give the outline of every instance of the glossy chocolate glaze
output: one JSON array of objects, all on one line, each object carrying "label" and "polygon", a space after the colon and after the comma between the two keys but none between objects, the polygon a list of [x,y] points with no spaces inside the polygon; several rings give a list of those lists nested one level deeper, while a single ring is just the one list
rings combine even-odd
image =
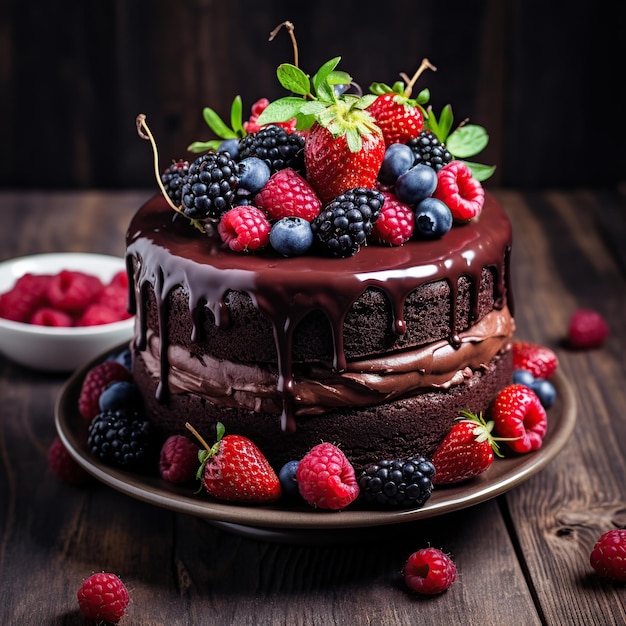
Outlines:
[{"label": "glossy chocolate glaze", "polygon": [[455,310],[458,280],[465,274],[472,284],[471,317],[477,319],[479,285],[483,268],[490,268],[495,277],[494,292],[495,309],[506,306],[512,311],[509,270],[511,243],[511,225],[502,208],[490,194],[486,194],[485,206],[479,217],[463,225],[456,225],[439,241],[411,241],[399,247],[366,246],[348,260],[310,256],[283,258],[271,252],[247,255],[232,252],[219,242],[206,236],[173,211],[160,195],[147,202],[132,219],[127,235],[127,264],[130,281],[130,308],[137,316],[138,331],[135,341],[140,351],[146,348],[147,329],[144,290],[151,285],[157,299],[161,344],[159,398],[165,400],[168,394],[167,325],[165,304],[169,292],[180,284],[189,295],[189,308],[194,324],[194,334],[198,333],[198,312],[203,305],[210,308],[219,327],[227,327],[230,319],[224,296],[231,290],[248,293],[257,309],[271,321],[278,355],[278,389],[283,399],[281,422],[284,430],[294,430],[294,383],[292,369],[292,335],[299,322],[313,309],[321,310],[329,321],[333,334],[334,347],[333,368],[338,371],[346,370],[343,339],[343,320],[354,303],[368,287],[376,287],[385,293],[392,307],[394,332],[400,335],[405,332],[404,301],[410,293],[423,284],[444,279],[449,284],[451,295],[450,345],[459,346]]}]

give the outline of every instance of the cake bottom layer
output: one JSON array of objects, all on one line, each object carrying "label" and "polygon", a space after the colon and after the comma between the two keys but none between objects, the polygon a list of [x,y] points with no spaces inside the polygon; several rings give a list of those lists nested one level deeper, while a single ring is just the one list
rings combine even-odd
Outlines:
[{"label": "cake bottom layer", "polygon": [[336,411],[328,414],[298,417],[295,432],[282,432],[279,416],[259,413],[246,409],[220,407],[193,393],[174,393],[163,403],[157,399],[158,378],[152,374],[138,351],[133,355],[133,371],[135,381],[141,391],[147,412],[157,431],[164,438],[173,434],[190,434],[184,423],[191,423],[209,443],[214,441],[216,422],[223,422],[227,434],[239,434],[252,440],[262,451],[277,471],[287,461],[300,459],[315,445],[322,442],[332,442],[340,447],[358,472],[369,464],[385,459],[403,459],[413,455],[422,455],[430,459],[463,408],[475,413],[484,412],[499,390],[511,382],[513,365],[511,352],[509,348],[495,357],[486,368],[477,371],[463,383],[446,389],[425,392],[415,396],[369,407]]}]

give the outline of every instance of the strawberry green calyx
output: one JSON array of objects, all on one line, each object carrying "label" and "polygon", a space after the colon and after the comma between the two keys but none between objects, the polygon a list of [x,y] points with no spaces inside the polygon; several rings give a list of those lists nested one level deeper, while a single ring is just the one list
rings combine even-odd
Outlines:
[{"label": "strawberry green calyx", "polygon": [[418,79],[426,69],[437,71],[437,68],[431,64],[425,57],[411,79],[404,73],[400,74],[404,81],[397,81],[391,86],[384,83],[372,83],[369,88],[371,92],[376,95],[382,95],[388,93],[394,93],[398,95],[393,99],[399,103],[403,103],[420,108],[426,118],[426,112],[423,107],[430,99],[430,91],[426,89],[421,90],[415,98],[411,98],[413,88]]},{"label": "strawberry green calyx", "polygon": [[469,422],[475,424],[473,434],[477,443],[489,442],[496,456],[503,458],[497,442],[506,440],[502,438],[496,438],[491,434],[494,427],[494,421],[492,420],[486,422],[482,414],[482,412],[477,415],[467,410],[464,409],[460,411],[461,415],[457,420],[461,422]]},{"label": "strawberry green calyx", "polygon": [[185,425],[188,430],[192,433],[201,444],[204,447],[198,451],[198,458],[200,465],[195,476],[198,480],[202,481],[204,469],[207,462],[219,452],[220,443],[225,433],[225,426],[219,421],[216,425],[216,441],[211,447],[206,441],[192,425],[187,422]]}]

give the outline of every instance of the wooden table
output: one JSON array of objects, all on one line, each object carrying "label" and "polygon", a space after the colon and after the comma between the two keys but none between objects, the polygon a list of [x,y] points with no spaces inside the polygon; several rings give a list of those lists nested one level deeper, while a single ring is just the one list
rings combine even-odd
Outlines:
[{"label": "wooden table", "polygon": [[[205,521],[141,502],[97,482],[86,489],[62,484],[47,471],[46,451],[54,436],[53,405],[66,377],[26,370],[0,357],[0,576],[2,624],[83,624],[75,594],[83,579],[95,571],[115,571],[128,585],[132,600],[122,624],[249,624],[356,625],[419,624],[526,625],[626,624],[626,587],[599,581],[588,563],[589,553],[601,532],[626,525],[626,261],[626,200],[617,193],[584,191],[523,193],[496,189],[495,193],[512,217],[515,237],[513,261],[518,337],[550,346],[558,353],[561,371],[572,385],[579,411],[575,432],[562,452],[546,468],[512,491],[479,505],[411,525],[410,534],[391,525],[358,541],[309,545],[261,541],[217,528]],[[137,206],[153,191],[109,192],[0,192],[0,259],[41,252],[88,251],[123,255],[125,227]],[[399,575],[410,552],[430,544],[451,553],[459,569],[458,581],[443,595],[428,599],[410,594]],[[571,312],[580,307],[594,307],[606,317],[613,333],[603,349],[570,352],[562,343]]]}]

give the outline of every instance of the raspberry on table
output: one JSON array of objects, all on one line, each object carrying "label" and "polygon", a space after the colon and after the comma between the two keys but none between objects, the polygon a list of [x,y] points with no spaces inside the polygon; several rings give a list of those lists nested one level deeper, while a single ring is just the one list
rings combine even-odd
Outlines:
[{"label": "raspberry on table", "polygon": [[159,469],[161,477],[169,482],[176,483],[183,483],[192,480],[196,475],[200,463],[198,457],[199,447],[187,437],[180,435],[171,435],[164,443],[161,449],[159,461]]},{"label": "raspberry on table", "polygon": [[113,382],[131,380],[131,372],[119,362],[115,361],[106,361],[93,367],[87,374],[82,384],[78,403],[79,411],[82,417],[90,422],[100,411],[99,404],[99,398],[102,392]]},{"label": "raspberry on table", "polygon": [[623,583],[626,582],[626,529],[613,529],[601,535],[594,547],[590,555],[590,562],[595,571],[601,576],[614,581]]},{"label": "raspberry on table", "polygon": [[355,475],[354,469],[342,451],[336,446],[330,443],[321,443],[311,449],[299,462],[296,473],[296,478],[301,495],[310,505],[323,509],[339,510],[344,508],[354,501],[359,496],[359,487]]},{"label": "raspberry on table", "polygon": [[456,579],[457,569],[451,558],[440,550],[435,548],[426,548],[413,553],[409,558],[404,569],[405,582],[409,588],[418,593],[428,595],[433,595],[441,593],[449,588]]},{"label": "raspberry on table", "polygon": [[52,474],[65,483],[77,486],[81,486],[87,484],[90,480],[90,474],[83,469],[73,458],[68,452],[60,438],[56,437],[52,442],[48,449],[47,456],[48,467]]},{"label": "raspberry on table", "polygon": [[123,616],[130,601],[128,590],[119,577],[114,574],[102,572],[91,575],[82,584],[77,593],[77,597],[80,610],[84,617],[99,623],[103,622],[118,623]]},{"label": "raspberry on table", "polygon": [[588,309],[579,309],[572,314],[569,324],[568,333],[568,342],[571,347],[579,349],[588,349],[602,346],[609,334],[609,329],[607,324],[603,317],[596,311]]}]

